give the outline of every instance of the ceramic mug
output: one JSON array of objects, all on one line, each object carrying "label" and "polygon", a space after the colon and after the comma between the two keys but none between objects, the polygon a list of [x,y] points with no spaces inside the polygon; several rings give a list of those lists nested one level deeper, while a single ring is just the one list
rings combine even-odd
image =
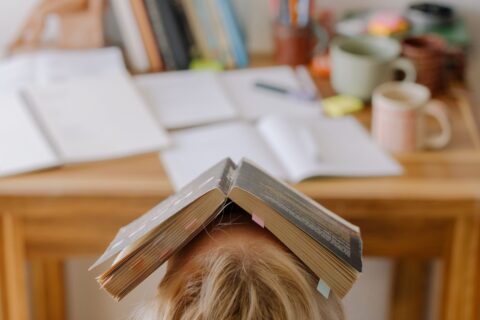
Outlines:
[{"label": "ceramic mug", "polygon": [[396,40],[384,37],[361,36],[352,38],[340,38],[333,41],[331,48],[331,60],[332,84],[337,93],[354,96],[364,100],[370,100],[374,89],[380,84],[394,79],[395,71],[401,71],[405,74],[404,81],[415,81],[416,77],[416,72],[414,64],[408,59],[399,57],[401,53],[401,44]]},{"label": "ceramic mug", "polygon": [[[443,103],[436,100],[430,100],[430,92],[427,87],[419,84],[406,82],[390,82],[381,85],[374,90],[372,105],[373,105],[372,134],[374,139],[379,145],[388,150],[395,152],[407,152],[425,148],[437,149],[446,146],[451,138],[451,126]],[[426,121],[427,115],[431,116],[437,120],[441,128],[441,132],[433,135],[427,134],[426,125]]]}]

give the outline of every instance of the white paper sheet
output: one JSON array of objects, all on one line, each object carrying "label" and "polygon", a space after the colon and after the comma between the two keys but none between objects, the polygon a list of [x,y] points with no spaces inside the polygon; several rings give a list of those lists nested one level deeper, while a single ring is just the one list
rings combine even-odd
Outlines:
[{"label": "white paper sheet", "polygon": [[232,122],[204,127],[182,130],[172,134],[173,146],[170,148],[161,152],[160,157],[167,172],[176,190],[178,190],[202,173],[205,169],[210,167],[225,157],[230,157],[233,161],[237,162],[243,157],[250,159],[265,169],[274,176],[282,179],[286,178],[286,174],[283,168],[260,136],[258,132],[253,125],[243,122]]},{"label": "white paper sheet", "polygon": [[0,94],[0,176],[4,176],[29,171],[55,166],[59,164],[59,160],[40,130],[20,97],[15,94]]},{"label": "white paper sheet", "polygon": [[25,91],[32,106],[64,161],[69,163],[76,162],[101,160],[159,150],[169,144],[167,133],[157,124],[153,115],[143,101],[127,74],[121,73],[107,73],[101,75],[80,78],[53,85],[42,87],[32,87]]},{"label": "white paper sheet", "polygon": [[238,116],[238,113],[227,96],[224,89],[219,81],[216,73],[210,72],[204,72],[181,71],[177,72],[161,73],[156,74],[137,76],[135,81],[146,100],[156,113],[161,124],[167,128],[172,129],[182,128],[232,119]]},{"label": "white paper sheet", "polygon": [[258,124],[259,131],[288,172],[290,180],[294,182],[317,176],[349,176],[353,177],[370,176],[383,176],[398,175],[402,173],[402,169],[399,164],[373,142],[367,132],[354,118],[348,117],[336,119],[303,117],[285,117],[278,116],[263,118]]},{"label": "white paper sheet", "polygon": [[274,67],[228,71],[221,74],[222,83],[225,85],[227,92],[232,99],[236,107],[245,119],[253,120],[268,115],[295,115],[318,116],[321,114],[320,102],[307,102],[284,95],[255,87],[255,82],[260,81],[290,89],[301,90],[301,85],[292,68],[285,66],[279,67]]}]

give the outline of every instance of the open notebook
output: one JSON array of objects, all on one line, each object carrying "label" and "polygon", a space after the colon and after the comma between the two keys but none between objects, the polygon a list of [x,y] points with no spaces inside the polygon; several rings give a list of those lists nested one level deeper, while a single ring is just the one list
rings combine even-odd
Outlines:
[{"label": "open notebook", "polygon": [[205,71],[183,71],[136,76],[135,82],[149,104],[153,109],[162,125],[169,129],[176,129],[240,118],[244,119],[253,120],[266,115],[276,114],[285,115],[307,115],[311,116],[320,114],[319,102],[306,102],[288,98],[283,95],[256,88],[254,83],[261,81],[294,90],[301,90],[302,86],[293,69],[286,66],[228,71],[220,73]]},{"label": "open notebook", "polygon": [[39,85],[43,85],[66,80],[78,77],[107,72],[126,70],[120,49],[113,47],[107,48],[78,50],[46,50],[30,53],[23,53],[4,59],[0,61],[0,92],[12,92],[31,84]]},{"label": "open notebook", "polygon": [[172,147],[161,152],[160,157],[172,182],[177,190],[184,186],[193,178],[200,174],[204,168],[212,165],[222,158],[229,157],[236,161],[246,157],[253,160],[275,177],[294,182],[317,176],[351,176],[355,177],[399,175],[402,171],[401,166],[373,142],[364,128],[353,118],[328,119],[320,117],[286,116],[268,116],[262,118],[255,124],[240,121],[182,130],[171,134],[173,142]]},{"label": "open notebook", "polygon": [[169,144],[169,139],[165,131],[160,127],[125,73],[113,72],[100,75],[78,78],[46,86],[29,86],[20,93],[0,93],[0,176],[8,175],[70,163],[101,160],[159,150]]}]

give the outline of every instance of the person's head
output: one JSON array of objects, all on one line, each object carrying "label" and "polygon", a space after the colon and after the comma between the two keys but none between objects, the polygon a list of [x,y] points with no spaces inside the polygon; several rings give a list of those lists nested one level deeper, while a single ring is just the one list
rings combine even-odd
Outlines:
[{"label": "person's head", "polygon": [[187,246],[169,260],[166,274],[159,286],[158,297],[139,320],[241,320],[247,319],[304,320],[310,319],[329,320],[340,320],[344,318],[341,302],[333,293],[328,300],[316,292],[316,279],[295,256],[269,232],[252,222],[248,215],[239,209],[235,209],[198,236]]}]

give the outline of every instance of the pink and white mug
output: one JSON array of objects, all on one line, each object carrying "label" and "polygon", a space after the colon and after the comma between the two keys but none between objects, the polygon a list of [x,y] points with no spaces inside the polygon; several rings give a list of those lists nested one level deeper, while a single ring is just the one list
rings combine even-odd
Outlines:
[{"label": "pink and white mug", "polygon": [[[398,152],[409,152],[424,148],[437,149],[445,147],[451,139],[451,126],[443,103],[437,100],[430,100],[431,95],[428,88],[419,84],[408,82],[388,82],[377,87],[374,92],[372,103],[373,107],[372,134],[375,141],[381,146],[389,151]],[[426,121],[427,115],[435,118],[439,123],[442,132],[436,134],[428,134],[426,128]]]}]

